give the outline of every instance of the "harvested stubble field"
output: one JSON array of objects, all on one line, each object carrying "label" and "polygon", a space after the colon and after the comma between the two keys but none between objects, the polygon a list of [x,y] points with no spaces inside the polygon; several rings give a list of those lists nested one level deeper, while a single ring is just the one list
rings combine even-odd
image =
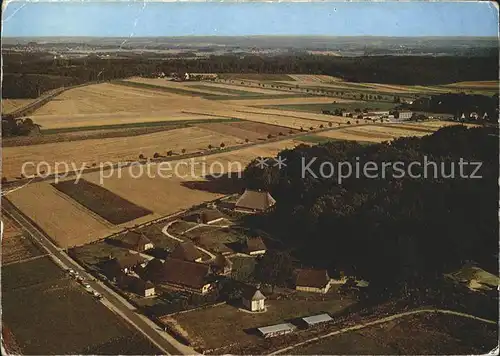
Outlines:
[{"label": "harvested stubble field", "polygon": [[120,231],[123,227],[129,227],[161,216],[154,214],[144,217],[116,227],[110,224],[95,214],[84,208],[73,200],[55,189],[49,182],[41,182],[27,185],[9,194],[9,200],[51,237],[57,245],[64,248],[81,245],[101,239],[113,233]]},{"label": "harvested stubble field", "polygon": [[28,258],[34,257],[42,255],[42,251],[27,237],[23,233],[20,227],[16,223],[6,216],[2,216],[3,227],[2,246],[2,263],[3,265],[16,262],[19,262]]},{"label": "harvested stubble field", "polygon": [[[205,182],[205,176],[211,173],[240,171],[252,160],[259,156],[264,157],[274,156],[283,149],[295,147],[300,141],[284,140],[255,146],[194,159],[164,162],[168,165],[162,165],[163,169],[158,170],[158,164],[154,163],[132,168],[126,167],[112,171],[104,171],[103,187],[113,193],[131,202],[154,212],[154,213],[121,225],[117,228],[52,187],[49,181],[30,184],[9,194],[9,200],[44,230],[61,247],[76,246],[99,240],[126,227],[130,227],[209,201],[222,197],[224,193],[192,188],[186,182]],[[96,184],[100,184],[100,171],[83,175],[83,179]],[[139,175],[140,169],[145,172],[137,178],[133,177]],[[170,174],[177,176],[168,178]],[[165,177],[160,177],[159,172]]]},{"label": "harvested stubble field", "polygon": [[447,87],[455,87],[473,89],[477,88],[478,89],[489,89],[498,90],[500,83],[499,81],[463,81],[465,82],[460,82],[444,85]]},{"label": "harvested stubble field", "polygon": [[396,127],[392,125],[371,125],[367,126],[354,127],[352,132],[358,132],[362,134],[368,134],[377,136],[378,135],[384,136],[384,135],[392,137],[419,136],[423,136],[431,133],[419,130],[413,130],[410,128],[404,129]]},{"label": "harvested stubble field", "polygon": [[[212,88],[197,88],[187,84],[190,82],[179,82],[169,81],[164,79],[152,78],[146,78],[135,77],[125,80],[125,82],[136,83],[150,85],[169,89],[178,90],[180,94],[190,95],[190,92],[194,94],[198,93],[212,95],[218,95],[225,96],[238,95],[236,94],[231,94],[227,92],[223,91],[218,91],[216,87]],[[199,84],[201,82],[191,82],[195,84]],[[185,93],[181,92],[184,91]]]},{"label": "harvested stubble field", "polygon": [[66,115],[44,115],[32,116],[36,123],[42,126],[42,132],[49,130],[49,132],[58,130],[75,131],[102,129],[118,128],[122,127],[126,128],[131,126],[140,127],[156,126],[162,123],[169,124],[185,124],[191,121],[214,119],[219,119],[214,117],[197,116],[185,114],[177,110],[162,111],[153,113],[146,110],[140,113],[135,113],[131,112],[82,114]]},{"label": "harvested stubble field", "polygon": [[244,80],[267,81],[271,81],[282,80],[286,81],[288,80],[292,80],[293,75],[281,74],[272,74],[250,73],[222,73],[218,75],[219,78],[227,80]]},{"label": "harvested stubble field", "polygon": [[[379,142],[390,140],[398,137],[413,136],[419,137],[432,134],[435,131],[442,127],[455,125],[457,123],[440,121],[427,121],[429,122],[415,123],[404,123],[379,125],[375,124],[353,127],[346,127],[341,129],[328,131],[319,133],[318,136],[321,136],[335,139],[360,141]],[[466,125],[470,127],[475,125]]]},{"label": "harvested stubble field", "polygon": [[318,136],[323,137],[340,140],[360,141],[369,142],[379,143],[385,141],[393,139],[393,136],[388,135],[384,135],[380,133],[372,133],[360,132],[353,129],[355,128],[343,128],[341,129],[328,131],[317,134]]},{"label": "harvested stubble field", "polygon": [[3,114],[7,114],[12,112],[25,106],[26,106],[35,100],[36,99],[6,99],[2,98],[1,101],[1,113]]},{"label": "harvested stubble field", "polygon": [[171,103],[180,96],[152,90],[135,88],[107,83],[103,83],[75,88],[64,92],[50,101],[35,112],[35,115],[64,115],[127,112],[138,112],[147,110],[151,112],[169,108]]},{"label": "harvested stubble field", "polygon": [[277,136],[281,133],[284,135],[293,134],[298,132],[298,130],[294,130],[283,126],[268,125],[255,122],[245,121],[241,121],[237,122],[219,123],[197,125],[204,129],[211,130],[219,133],[223,135],[230,135],[243,140],[247,139],[254,142],[266,139],[268,135]]},{"label": "harvested stubble field", "polygon": [[[209,144],[215,147],[224,142],[226,147],[243,143],[244,139],[197,127],[189,127],[180,129],[168,130],[150,134],[126,137],[99,139],[91,139],[75,142],[50,143],[41,145],[6,147],[2,150],[3,166],[3,176],[11,179],[20,176],[22,165],[26,162],[47,162],[54,170],[56,162],[74,163],[79,170],[83,163],[89,167],[96,163],[97,167],[102,162],[116,162],[136,161],[141,153],[147,158],[152,158],[155,153],[166,156],[168,151],[172,150],[175,154],[180,154],[183,148],[188,153],[206,150]],[[34,166],[26,166],[25,174],[36,174]],[[62,164],[59,169],[64,169]]]},{"label": "harvested stubble field", "polygon": [[315,75],[299,74],[295,74],[293,75],[289,75],[289,77],[298,82],[308,82],[323,83],[327,83],[337,81],[341,81],[341,79],[336,77],[325,75]]},{"label": "harvested stubble field", "polygon": [[2,288],[3,324],[10,329],[23,354],[27,355],[74,354],[158,354],[159,352],[143,335],[130,326],[87,293],[82,287],[65,275],[48,257],[3,267]]},{"label": "harvested stubble field", "polygon": [[219,101],[220,103],[224,103],[240,105],[245,106],[259,106],[288,105],[311,104],[333,103],[334,101],[340,103],[346,103],[355,102],[352,100],[335,98],[315,96],[306,96],[304,97],[297,97],[279,98],[281,97],[262,99],[247,99],[235,100]]},{"label": "harvested stubble field", "polygon": [[119,225],[139,218],[151,214],[152,211],[136,205],[96,184],[87,181],[83,180],[69,180],[53,184],[54,187],[88,209],[114,225]]},{"label": "harvested stubble field", "polygon": [[484,354],[490,352],[497,344],[498,337],[496,325],[489,325],[476,321],[449,315],[419,315],[404,318],[377,326],[333,336],[287,351],[288,354],[303,355],[310,355],[327,354],[334,350],[338,354],[350,354],[354,355],[365,354],[409,354]]},{"label": "harvested stubble field", "polygon": [[311,103],[276,105],[266,105],[261,107],[264,108],[285,110],[303,112],[318,113],[322,113],[323,110],[327,110],[333,112],[337,109],[342,109],[348,111],[353,111],[357,109],[361,110],[365,109],[376,111],[386,110],[388,111],[394,108],[395,104],[387,102],[361,101],[346,100],[331,100],[326,103]]},{"label": "harvested stubble field", "polygon": [[295,129],[314,127],[314,128],[318,128],[321,124],[326,125],[330,121],[335,122],[336,120],[347,121],[343,118],[327,115],[319,115],[312,119],[304,118],[308,115],[315,115],[315,114],[291,112],[291,113],[278,110],[270,110],[251,108],[253,107],[235,106],[231,107],[227,106],[226,107],[219,109],[206,110],[190,109],[188,113],[202,115],[211,115],[217,117],[235,118],[250,121],[273,125],[282,126]]},{"label": "harvested stubble field", "polygon": [[[231,345],[235,343],[242,344],[258,343],[263,338],[251,333],[251,329],[285,322],[290,319],[326,312],[337,313],[352,304],[351,300],[346,298],[342,300],[336,299],[321,301],[295,300],[266,300],[267,309],[265,313],[254,314],[239,310],[235,307],[227,304],[201,310],[179,314],[173,317],[178,324],[187,332],[190,338],[203,349],[213,349]],[[206,327],[206,320],[210,320],[210,328]],[[226,348],[223,352],[231,352]]]},{"label": "harvested stubble field", "polygon": [[252,94],[250,93],[261,94],[265,94],[278,95],[289,94],[285,91],[276,90],[268,89],[264,89],[256,87],[251,87],[240,85],[225,84],[221,83],[204,82],[200,84],[196,82],[186,82],[186,86],[190,87],[203,87],[215,90],[219,89],[223,92],[229,93],[233,92],[240,95],[245,95],[245,93]]}]

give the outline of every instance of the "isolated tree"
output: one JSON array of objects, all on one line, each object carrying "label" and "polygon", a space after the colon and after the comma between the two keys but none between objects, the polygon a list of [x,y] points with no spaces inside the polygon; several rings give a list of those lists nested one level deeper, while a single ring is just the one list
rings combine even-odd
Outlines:
[{"label": "isolated tree", "polygon": [[315,128],[311,126],[309,129],[312,130]]},{"label": "isolated tree", "polygon": [[220,148],[224,148],[225,147],[225,143],[223,142],[221,142],[220,147]]},{"label": "isolated tree", "polygon": [[302,127],[300,127],[300,131],[303,132],[304,130],[304,128]]},{"label": "isolated tree", "polygon": [[257,280],[272,287],[274,293],[274,286],[285,286],[287,282],[291,277],[293,269],[291,256],[286,252],[269,250],[257,264],[255,270],[255,276]]},{"label": "isolated tree", "polygon": [[214,147],[210,144],[208,146],[209,151],[210,150]]},{"label": "isolated tree", "polygon": [[289,134],[293,134],[294,133],[292,129],[290,129],[289,132]]},{"label": "isolated tree", "polygon": [[245,138],[245,142],[248,143],[249,141],[249,139],[247,138]]},{"label": "isolated tree", "polygon": [[269,139],[271,139],[273,136],[270,134],[268,134],[267,137]]},{"label": "isolated tree", "polygon": [[155,152],[153,156],[153,158],[159,158],[160,156],[160,154],[156,152]]},{"label": "isolated tree", "polygon": [[324,125],[322,123],[319,127],[322,129],[323,127],[324,129]]},{"label": "isolated tree", "polygon": [[167,156],[172,156],[173,155],[173,151],[172,150],[168,150],[170,151],[167,151]]},{"label": "isolated tree", "polygon": [[279,136],[283,136],[283,133],[281,132],[278,133]]},{"label": "isolated tree", "polygon": [[332,125],[332,122],[329,122],[328,125],[330,127],[332,127],[333,123]]},{"label": "isolated tree", "polygon": [[356,120],[356,124],[359,124],[359,122],[360,121]]},{"label": "isolated tree", "polygon": [[346,123],[350,125],[352,123],[350,121],[346,121],[348,122]]},{"label": "isolated tree", "polygon": [[181,151],[183,155],[186,151],[186,150],[184,147]]},{"label": "isolated tree", "polygon": [[144,158],[145,160],[145,156],[143,154],[139,154],[139,159],[143,160]]}]

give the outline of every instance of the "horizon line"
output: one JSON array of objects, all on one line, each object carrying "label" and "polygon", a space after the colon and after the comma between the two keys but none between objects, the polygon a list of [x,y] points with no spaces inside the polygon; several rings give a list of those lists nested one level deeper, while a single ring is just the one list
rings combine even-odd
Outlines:
[{"label": "horizon line", "polygon": [[418,35],[394,36],[372,35],[319,35],[315,34],[309,35],[305,34],[297,35],[292,34],[288,35],[278,34],[271,34],[267,35],[258,34],[254,35],[184,35],[170,36],[166,35],[164,36],[160,35],[156,36],[136,36],[132,37],[126,36],[97,36],[75,35],[62,35],[40,36],[25,36],[21,35],[17,36],[0,36],[4,39],[9,38],[121,38],[127,38],[131,40],[139,38],[182,38],[211,37],[220,38],[227,37],[231,38],[240,37],[317,37],[340,38],[366,38],[364,37],[373,38],[488,38],[495,39],[499,38],[499,35],[484,36],[470,35]]}]

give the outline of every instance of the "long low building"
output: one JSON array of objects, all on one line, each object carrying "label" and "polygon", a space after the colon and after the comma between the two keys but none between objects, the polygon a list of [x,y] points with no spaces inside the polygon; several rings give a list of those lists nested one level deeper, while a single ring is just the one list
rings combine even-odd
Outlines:
[{"label": "long low building", "polygon": [[290,333],[294,331],[296,327],[293,325],[289,323],[281,323],[283,324],[278,324],[270,326],[262,327],[257,329],[260,333],[260,334],[266,338],[278,336],[283,335]]},{"label": "long low building", "polygon": [[323,323],[328,322],[333,320],[330,316],[329,314],[323,313],[325,314],[320,314],[302,318],[302,321],[308,326],[312,326]]}]

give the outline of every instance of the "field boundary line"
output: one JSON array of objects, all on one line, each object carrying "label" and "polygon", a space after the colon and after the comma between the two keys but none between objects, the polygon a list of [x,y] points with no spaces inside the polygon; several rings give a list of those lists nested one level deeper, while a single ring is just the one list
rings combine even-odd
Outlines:
[{"label": "field boundary line", "polygon": [[276,355],[293,349],[297,347],[302,346],[333,336],[356,330],[359,330],[368,327],[381,324],[411,315],[428,313],[445,314],[454,315],[476,320],[490,324],[497,324],[497,322],[495,321],[479,317],[466,313],[443,309],[420,309],[411,311],[399,313],[389,316],[377,319],[373,321],[353,326],[343,328],[327,334],[312,338],[278,350],[271,353],[268,355]]},{"label": "field boundary line", "polygon": [[61,191],[56,188],[51,184],[49,184],[54,192],[54,194],[65,200],[77,209],[88,215],[89,215],[100,223],[111,229],[116,227],[116,225],[114,225],[98,215],[98,214],[89,209]]}]

